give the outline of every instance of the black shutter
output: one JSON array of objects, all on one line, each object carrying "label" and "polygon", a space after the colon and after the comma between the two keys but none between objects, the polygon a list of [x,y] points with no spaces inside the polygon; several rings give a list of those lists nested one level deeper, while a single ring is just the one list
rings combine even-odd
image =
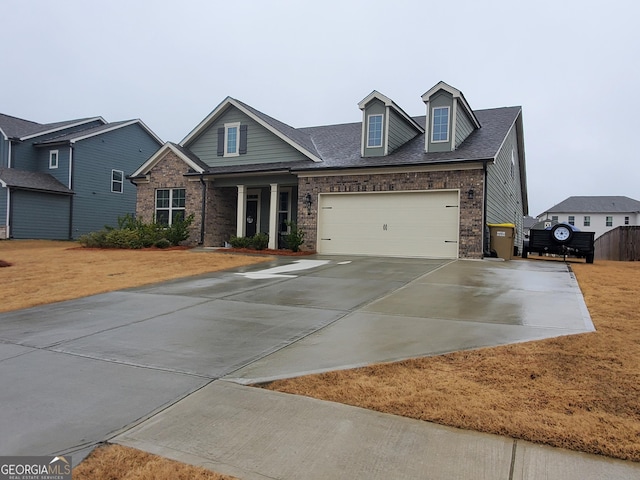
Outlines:
[{"label": "black shutter", "polygon": [[219,127],[217,135],[218,139],[217,144],[218,142],[217,149],[217,155],[219,156],[223,156],[224,154],[224,144],[225,128],[223,127]]},{"label": "black shutter", "polygon": [[247,152],[247,129],[248,125],[245,124],[240,126],[240,137],[239,150],[239,154],[246,154]]}]

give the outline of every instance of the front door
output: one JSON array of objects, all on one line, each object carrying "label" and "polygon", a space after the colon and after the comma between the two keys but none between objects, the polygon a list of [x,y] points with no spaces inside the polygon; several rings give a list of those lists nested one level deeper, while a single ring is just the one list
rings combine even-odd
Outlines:
[{"label": "front door", "polygon": [[255,194],[247,194],[246,213],[246,237],[251,237],[258,233],[259,228],[258,223],[258,213],[259,195]]}]

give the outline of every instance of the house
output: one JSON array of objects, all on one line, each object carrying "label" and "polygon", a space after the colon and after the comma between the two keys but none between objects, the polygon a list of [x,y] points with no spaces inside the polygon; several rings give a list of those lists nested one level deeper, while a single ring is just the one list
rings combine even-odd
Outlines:
[{"label": "house", "polygon": [[233,236],[253,236],[257,231],[269,234],[269,248],[280,248],[291,221],[306,234],[301,248],[323,254],[354,254],[454,258],[481,258],[490,251],[487,223],[516,223],[516,246],[522,246],[522,218],[528,213],[522,114],[520,107],[473,110],[460,90],[440,82],[421,96],[427,115],[412,117],[386,96],[374,90],[357,104],[362,113],[362,122],[302,128],[294,128],[236,99],[227,97],[179,143],[166,143],[131,175],[131,180],[138,186],[137,215],[147,221],[156,218],[166,223],[193,213],[191,244],[222,246]]},{"label": "house", "polygon": [[106,225],[116,226],[118,217],[135,213],[136,189],[125,178],[164,143],[140,119],[109,123],[100,117],[86,118],[48,124],[44,124],[0,114],[0,238],[75,239],[88,232],[102,229]]},{"label": "house", "polygon": [[567,223],[575,226],[582,231],[595,232],[595,238],[619,226],[635,226],[640,225],[640,202],[625,196],[573,196],[568,198],[540,214],[537,218],[541,220],[549,219]]}]

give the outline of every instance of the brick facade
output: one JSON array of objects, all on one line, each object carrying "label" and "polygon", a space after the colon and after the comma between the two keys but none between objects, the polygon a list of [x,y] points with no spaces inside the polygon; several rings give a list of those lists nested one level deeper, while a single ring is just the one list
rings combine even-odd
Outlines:
[{"label": "brick facade", "polygon": [[[317,199],[319,193],[452,190],[460,190],[459,258],[483,258],[483,205],[484,173],[480,168],[448,171],[390,173],[380,174],[356,174],[320,177],[300,177],[298,183],[297,211],[299,228],[305,231],[305,243],[301,246],[304,250],[315,251],[317,247]],[[201,243],[202,207],[203,186],[199,179],[185,177],[186,165],[170,150],[149,172],[149,181],[138,183],[137,216],[146,222],[153,221],[155,213],[155,190],[166,188],[186,188],[186,215],[195,214],[190,237],[186,244],[195,245]],[[203,244],[207,246],[222,246],[236,233],[237,189],[233,187],[214,187],[213,182],[206,182],[206,199]],[[304,205],[304,199],[308,192],[315,200],[309,212]],[[473,199],[468,198],[469,189],[474,191]]]},{"label": "brick facade", "polygon": [[202,217],[202,185],[199,179],[185,177],[186,167],[185,163],[170,151],[148,172],[149,182],[139,182],[137,186],[137,195],[136,214],[138,218],[145,222],[153,222],[155,217],[155,193],[157,189],[164,189],[185,188],[185,217],[194,213],[194,219],[190,229],[190,237],[184,244],[195,245],[200,242],[200,229]]},{"label": "brick facade", "polygon": [[237,210],[237,202],[238,192],[236,187],[214,188],[210,182],[207,191],[207,202],[206,209],[204,245],[209,246],[223,246],[232,236],[236,234]]},{"label": "brick facade", "polygon": [[[320,193],[355,192],[412,191],[447,190],[456,189],[460,191],[459,258],[482,258],[483,216],[483,183],[484,175],[481,169],[447,171],[352,175],[317,177],[303,177],[299,178],[298,201],[298,226],[305,231],[305,242],[302,249],[313,251],[317,249],[317,198]],[[315,201],[309,213],[303,205],[303,200],[308,192]],[[474,199],[469,199],[467,193],[470,189],[474,191]]]},{"label": "brick facade", "polygon": [[0,226],[0,239],[6,239],[7,237],[7,230],[6,226],[2,225],[4,226]]}]

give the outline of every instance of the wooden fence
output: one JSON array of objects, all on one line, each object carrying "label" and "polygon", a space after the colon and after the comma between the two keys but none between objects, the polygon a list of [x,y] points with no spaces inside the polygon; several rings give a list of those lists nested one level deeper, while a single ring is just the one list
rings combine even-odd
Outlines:
[{"label": "wooden fence", "polygon": [[640,226],[621,226],[607,232],[595,240],[595,258],[602,260],[635,261],[640,261]]}]

